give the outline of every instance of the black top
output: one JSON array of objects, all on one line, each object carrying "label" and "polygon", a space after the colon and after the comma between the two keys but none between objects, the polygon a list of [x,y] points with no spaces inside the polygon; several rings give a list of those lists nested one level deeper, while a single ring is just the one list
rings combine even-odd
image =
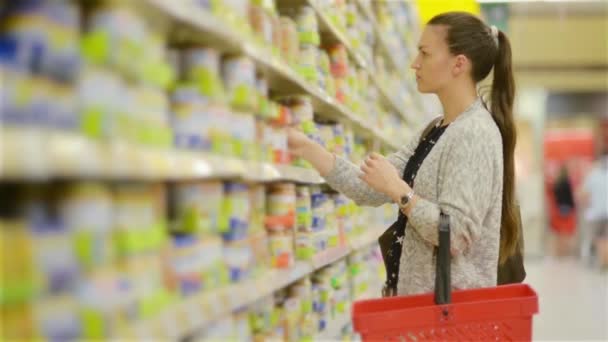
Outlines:
[{"label": "black top", "polygon": [[[396,293],[399,273],[399,265],[406,225],[407,225],[407,218],[399,209],[397,221],[381,236],[379,240],[387,273],[387,278],[385,288]],[[408,161],[404,169],[402,179],[413,188],[415,178],[420,167],[424,160],[449,125],[443,126],[438,122],[419,143],[414,153]]]},{"label": "black top", "polygon": [[554,185],[553,188],[555,200],[560,210],[565,210],[569,211],[575,207],[574,197],[572,192],[572,188],[571,184],[567,175],[559,177],[559,178]]}]

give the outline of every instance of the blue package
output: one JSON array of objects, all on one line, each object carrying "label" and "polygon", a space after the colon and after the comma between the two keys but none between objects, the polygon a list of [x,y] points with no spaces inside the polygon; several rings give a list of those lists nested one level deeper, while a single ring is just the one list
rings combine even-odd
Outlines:
[{"label": "blue package", "polygon": [[188,247],[193,245],[197,243],[197,239],[195,236],[191,235],[172,235],[173,245],[178,248]]},{"label": "blue package", "polygon": [[241,219],[232,217],[229,222],[228,230],[222,234],[224,241],[232,241],[241,240],[247,237],[249,225],[247,221],[242,221]]},{"label": "blue package", "polygon": [[311,208],[313,209],[321,207],[325,202],[328,198],[328,196],[322,192],[314,192],[312,193],[311,194]]}]

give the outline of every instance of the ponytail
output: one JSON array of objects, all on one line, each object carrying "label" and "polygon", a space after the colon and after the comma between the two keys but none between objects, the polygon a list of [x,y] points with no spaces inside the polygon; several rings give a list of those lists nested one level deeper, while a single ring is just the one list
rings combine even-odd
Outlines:
[{"label": "ponytail", "polygon": [[513,108],[515,93],[515,85],[512,68],[512,56],[510,43],[508,37],[501,31],[497,31],[498,51],[494,66],[494,72],[491,90],[491,113],[501,133],[503,145],[503,185],[502,206],[500,251],[499,264],[502,264],[517,251],[520,234],[522,234],[515,201],[515,165],[514,156],[516,141],[516,129],[513,114]]},{"label": "ponytail", "polygon": [[503,185],[499,264],[503,264],[511,256],[517,252],[521,231],[518,210],[515,201],[515,178],[514,153],[516,142],[516,129],[513,117],[513,108],[515,93],[515,86],[512,67],[512,56],[510,43],[506,35],[495,27],[486,25],[482,20],[475,16],[464,12],[447,12],[435,16],[429,21],[429,25],[442,25],[448,28],[446,39],[450,51],[454,56],[463,54],[471,60],[472,64],[471,77],[475,83],[481,82],[494,70],[490,99],[491,104],[490,111],[499,129],[502,138],[503,148]]}]

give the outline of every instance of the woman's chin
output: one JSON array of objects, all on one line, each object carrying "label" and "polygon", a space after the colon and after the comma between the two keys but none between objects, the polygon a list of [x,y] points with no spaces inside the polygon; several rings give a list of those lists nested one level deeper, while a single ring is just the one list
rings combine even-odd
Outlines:
[{"label": "woman's chin", "polygon": [[417,83],[417,90],[421,93],[428,93],[431,91],[419,83]]}]

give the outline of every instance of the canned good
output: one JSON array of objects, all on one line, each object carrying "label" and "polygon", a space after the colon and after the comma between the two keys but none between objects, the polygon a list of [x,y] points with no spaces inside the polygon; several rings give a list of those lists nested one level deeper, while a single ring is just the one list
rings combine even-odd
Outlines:
[{"label": "canned good", "polygon": [[348,76],[348,55],[345,46],[342,44],[336,44],[331,46],[328,50],[330,59],[331,67],[331,73],[333,76],[339,78]]},{"label": "canned good", "polygon": [[256,233],[264,230],[264,222],[266,211],[266,189],[264,185],[258,185],[251,185],[249,188],[249,200],[251,209],[249,223],[250,221],[250,227],[249,231],[252,233]]},{"label": "canned good", "polygon": [[297,231],[295,240],[296,258],[299,260],[311,260],[316,253],[315,242],[315,237],[313,232],[307,232]]},{"label": "canned good", "polygon": [[318,78],[317,67],[317,61],[318,47],[311,45],[304,45],[306,46],[301,46],[298,61],[298,71],[300,75],[310,82],[316,83]]},{"label": "canned good", "polygon": [[251,247],[254,268],[258,271],[262,271],[267,269],[271,264],[271,257],[269,249],[269,240],[268,233],[264,230],[250,234],[249,238]]},{"label": "canned good", "polygon": [[295,223],[296,201],[296,186],[292,183],[280,183],[278,184],[273,184],[268,187],[267,204],[268,216],[286,217],[291,218],[288,222]]},{"label": "canned good", "polygon": [[239,282],[245,279],[249,276],[253,262],[253,255],[249,239],[241,239],[243,240],[231,241],[227,241],[224,243],[223,256],[224,261],[228,269],[230,282]]},{"label": "canned good", "polygon": [[220,231],[220,218],[224,193],[222,182],[183,182],[174,185],[171,190],[171,200],[174,205],[176,224],[171,227],[171,231],[183,233],[201,233],[210,235]]},{"label": "canned good", "polygon": [[295,96],[290,96],[279,99],[279,102],[290,109],[292,120],[292,122],[296,124],[300,124],[304,122],[312,122],[314,118],[314,108],[310,97],[305,95],[293,95]]},{"label": "canned good", "polygon": [[[66,295],[61,296],[53,296],[41,298],[32,304],[36,323],[36,328],[30,329],[37,332],[42,336],[49,340],[77,340],[82,338],[81,308],[76,297]],[[23,337],[23,334],[12,335],[8,334],[3,336],[15,336]]]},{"label": "canned good", "polygon": [[318,27],[317,17],[315,12],[313,8],[309,6],[301,6],[296,17],[296,22],[298,31],[299,39],[300,44],[308,44],[316,46],[320,45],[320,39]]},{"label": "canned good", "polygon": [[114,215],[120,215],[119,211],[115,212],[110,190],[107,186],[99,183],[80,183],[69,187],[60,200],[60,210],[62,218],[68,229],[74,232],[74,239],[76,256],[82,269],[90,269],[112,263],[116,257],[116,253],[112,231],[115,224]]},{"label": "canned good", "polygon": [[209,135],[206,129],[205,121],[208,120],[207,116],[203,115],[204,101],[195,83],[182,83],[175,86],[172,96],[172,118],[171,122],[174,134],[174,144],[179,148],[211,150],[211,143]]},{"label": "canned good", "polygon": [[256,82],[256,72],[255,65],[251,59],[244,56],[238,56],[225,58],[222,66],[224,83],[229,99],[230,104],[237,109],[248,110],[255,110],[257,105],[257,97],[255,96]]},{"label": "canned good", "polygon": [[285,17],[280,17],[279,22],[279,41],[278,45],[280,49],[281,55],[286,62],[290,65],[294,64],[299,60],[300,56],[300,51],[298,31],[296,24],[291,18]]},{"label": "canned good", "polygon": [[269,240],[272,262],[272,266],[276,268],[288,268],[292,266],[295,258],[294,251],[294,243],[293,232],[292,230],[283,228],[270,231],[269,234]]},{"label": "canned good", "polygon": [[272,45],[273,41],[273,22],[271,14],[261,6],[257,5],[251,5],[249,9],[249,19],[250,25],[254,32],[262,39],[265,44]]},{"label": "canned good", "polygon": [[247,185],[239,183],[225,183],[224,186],[225,196],[222,209],[222,214],[226,224],[222,234],[224,241],[235,241],[244,239],[247,236],[249,227],[250,207],[248,189]]},{"label": "canned good", "polygon": [[328,93],[331,88],[331,81],[333,78],[331,72],[331,65],[329,57],[326,51],[322,50],[317,50],[317,71],[319,75],[318,78],[318,84],[321,89],[325,89]]},{"label": "canned good", "polygon": [[323,231],[315,231],[313,234],[313,241],[314,245],[315,253],[318,254],[328,249],[329,247],[329,238],[327,232]]},{"label": "canned good", "polygon": [[182,55],[184,73],[187,81],[194,82],[197,86],[199,93],[205,97],[205,99],[217,102],[223,102],[224,97],[222,80],[220,76],[220,69],[221,55],[219,51],[212,48],[197,47],[184,50]]},{"label": "canned good", "polygon": [[298,231],[303,231],[308,232],[312,231],[312,209],[311,196],[309,187],[305,186],[298,186],[296,189],[296,226]]}]

